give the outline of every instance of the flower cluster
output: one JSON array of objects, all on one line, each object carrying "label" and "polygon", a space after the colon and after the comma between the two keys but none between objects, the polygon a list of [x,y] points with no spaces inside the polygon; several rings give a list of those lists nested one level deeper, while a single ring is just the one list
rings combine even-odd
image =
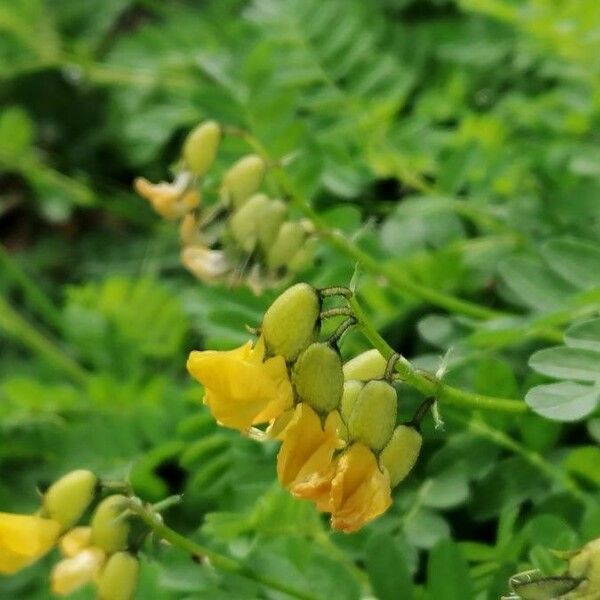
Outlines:
[{"label": "flower cluster", "polygon": [[120,495],[110,495],[96,506],[89,526],[76,526],[97,496],[100,488],[97,477],[88,470],[76,470],[67,474],[53,483],[43,496],[40,510],[34,515],[22,515],[0,512],[0,573],[12,574],[36,561],[57,545],[63,558],[55,566],[51,575],[51,588],[53,593],[60,596],[69,595],[89,583],[95,583],[99,600],[129,600],[133,597],[137,583],[139,566],[137,559],[129,551],[130,524],[123,515],[127,498]]},{"label": "flower cluster", "polygon": [[506,600],[594,600],[600,598],[600,539],[595,539],[578,550],[570,552],[553,552],[558,556],[569,561],[567,570],[557,575],[547,575],[536,569],[513,575],[508,582],[512,595]]},{"label": "flower cluster", "polygon": [[181,258],[185,267],[203,282],[225,282],[233,286],[243,279],[253,289],[257,291],[281,282],[286,276],[299,270],[311,262],[315,243],[308,221],[289,220],[287,203],[260,192],[268,170],[268,163],[256,154],[246,155],[232,165],[222,177],[216,199],[204,206],[202,200],[202,184],[214,161],[223,136],[224,129],[213,120],[201,124],[189,134],[183,146],[181,158],[173,181],[154,184],[143,178],[137,178],[134,183],[135,190],[150,202],[155,211],[167,220],[180,219]]},{"label": "flower cluster", "polygon": [[354,532],[387,510],[391,503],[391,489],[405,478],[416,462],[421,446],[421,436],[413,424],[396,425],[397,399],[396,392],[386,372],[387,363],[377,351],[368,351],[343,365],[337,345],[342,332],[354,321],[352,317],[326,341],[319,341],[323,295],[308,284],[300,283],[291,287],[278,297],[264,314],[258,340],[231,351],[194,351],[189,355],[188,370],[205,388],[204,401],[220,424],[237,429],[259,439],[276,439],[282,442],[277,461],[277,478],[294,496],[313,501],[318,510],[331,514],[331,527],[346,532]]}]

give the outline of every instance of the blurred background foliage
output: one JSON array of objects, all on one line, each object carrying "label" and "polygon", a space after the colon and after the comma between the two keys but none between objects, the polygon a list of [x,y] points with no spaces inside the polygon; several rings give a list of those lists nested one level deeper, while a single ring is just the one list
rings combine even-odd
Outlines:
[{"label": "blurred background foliage", "polygon": [[[70,468],[87,466],[107,478],[130,476],[137,492],[150,502],[183,491],[186,500],[166,516],[180,530],[243,559],[254,568],[297,584],[318,598],[359,599],[493,600],[505,592],[507,575],[530,566],[553,570],[557,561],[545,548],[570,549],[600,534],[599,463],[600,326],[592,319],[600,310],[600,5],[597,1],[513,0],[188,0],[13,0],[0,6],[0,509],[34,510],[36,491]],[[130,189],[135,174],[164,179],[187,131],[205,117],[250,130],[274,156],[296,155],[288,170],[297,193],[311,202],[326,223],[338,228],[396,276],[393,284],[367,269],[360,284],[363,302],[387,340],[418,365],[435,370],[450,347],[448,382],[480,393],[526,399],[536,413],[520,419],[441,408],[445,431],[426,426],[426,446],[415,473],[397,491],[392,511],[356,535],[334,535],[309,505],[291,498],[274,483],[275,446],[256,444],[217,427],[201,405],[201,390],[184,374],[185,357],[190,348],[228,348],[246,339],[245,324],[256,325],[276,291],[257,297],[247,290],[202,286],[179,267],[177,229],[159,220]],[[164,547],[145,558],[139,597],[161,600],[285,598],[234,576],[222,576]],[[300,276],[317,286],[348,283],[355,261],[322,241],[314,267]],[[46,599],[49,559],[17,576],[0,580],[0,597]],[[245,150],[239,140],[228,140],[206,185],[215,191],[223,169]],[[466,298],[485,309],[479,316],[437,302],[435,292]],[[409,415],[419,398],[401,387],[401,410]],[[357,333],[343,344],[348,357],[367,346]]]}]

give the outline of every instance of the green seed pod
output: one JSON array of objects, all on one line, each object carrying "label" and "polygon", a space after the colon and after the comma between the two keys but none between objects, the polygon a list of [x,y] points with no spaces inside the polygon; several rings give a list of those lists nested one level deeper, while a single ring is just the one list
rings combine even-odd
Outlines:
[{"label": "green seed pod", "polygon": [[337,408],[341,400],[343,389],[343,382],[342,363],[338,352],[328,344],[316,342],[310,345],[299,356],[292,370],[292,381],[297,395],[300,400],[307,403],[319,412],[327,413]]},{"label": "green seed pod", "polygon": [[359,394],[364,386],[363,382],[356,380],[344,381],[344,383],[341,404],[341,415],[346,424],[349,422],[351,414]]},{"label": "green seed pod", "polygon": [[213,164],[221,139],[221,127],[214,121],[205,121],[190,132],[185,141],[183,149],[183,158],[187,169],[195,175],[203,177]]},{"label": "green seed pod", "polygon": [[274,270],[286,267],[303,245],[306,237],[306,230],[300,222],[296,221],[288,221],[282,225],[272,245],[268,250],[266,259],[269,269]]},{"label": "green seed pod", "polygon": [[98,479],[90,470],[75,470],[62,477],[52,484],[43,497],[43,507],[48,516],[60,523],[62,531],[68,530],[77,523],[92,501],[96,492]]},{"label": "green seed pod", "polygon": [[221,190],[221,195],[224,202],[228,204],[232,204],[234,208],[238,208],[249,198],[257,192],[261,185],[265,175],[266,169],[266,162],[257,155],[248,155],[237,161],[225,174],[222,181]]},{"label": "green seed pod", "polygon": [[363,443],[374,450],[379,450],[384,447],[390,438],[394,429],[397,411],[397,396],[394,387],[386,381],[380,380],[373,380],[366,383],[356,398],[349,417],[348,426],[350,438]]},{"label": "green seed pod", "polygon": [[255,194],[249,199],[238,209],[234,213],[229,220],[229,225],[232,237],[237,244],[246,252],[252,252],[254,249],[258,240],[258,230],[270,203],[269,198],[264,194]]},{"label": "green seed pod", "polygon": [[399,425],[394,431],[390,440],[381,453],[379,459],[380,466],[388,470],[392,487],[396,486],[407,476],[414,466],[419,455],[422,443],[422,439],[421,435],[415,428],[405,425]]},{"label": "green seed pod", "polygon": [[97,507],[92,518],[91,524],[92,530],[92,544],[99,547],[108,553],[112,553],[126,549],[130,529],[130,525],[127,520],[122,514],[126,507],[127,499],[124,495],[111,495],[103,500]]},{"label": "green seed pod", "polygon": [[378,350],[374,349],[363,352],[345,363],[343,368],[345,380],[355,380],[366,381],[383,377],[385,373],[387,362]]},{"label": "green seed pod", "polygon": [[301,351],[314,341],[319,327],[319,317],[321,305],[319,297],[315,289],[307,283],[299,283],[289,288],[278,297],[267,310],[263,318],[261,329],[267,348],[271,354],[283,356],[287,362],[292,362],[297,358]]},{"label": "green seed pod", "polygon": [[97,584],[97,600],[131,600],[134,596],[139,574],[139,564],[137,559],[128,552],[117,552],[110,557],[98,579]]},{"label": "green seed pod", "polygon": [[258,241],[264,251],[268,251],[274,242],[281,227],[284,222],[287,215],[287,206],[283,201],[276,199],[272,199],[264,211],[257,228]]}]

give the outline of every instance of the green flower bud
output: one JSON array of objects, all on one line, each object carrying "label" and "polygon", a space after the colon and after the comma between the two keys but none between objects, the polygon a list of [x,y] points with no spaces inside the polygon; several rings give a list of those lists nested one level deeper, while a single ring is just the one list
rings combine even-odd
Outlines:
[{"label": "green flower bud", "polygon": [[359,393],[352,408],[348,421],[348,427],[350,438],[363,443],[374,450],[380,450],[389,440],[394,429],[397,411],[397,396],[394,387],[386,381],[378,380],[373,380],[366,383]]},{"label": "green flower bud", "polygon": [[388,471],[392,487],[397,485],[407,476],[414,466],[419,455],[422,443],[422,436],[415,428],[405,425],[399,425],[394,431],[390,440],[381,453],[379,459],[380,466]]},{"label": "green flower bud", "polygon": [[267,348],[271,354],[283,356],[289,362],[294,361],[303,350],[315,339],[319,326],[319,317],[321,305],[319,297],[315,289],[306,283],[299,283],[289,288],[278,297],[265,312],[261,328]]},{"label": "green flower bud", "polygon": [[349,422],[351,414],[359,394],[364,386],[363,382],[356,380],[344,381],[344,383],[341,404],[341,415],[346,424]]},{"label": "green flower bud", "polygon": [[230,231],[234,240],[244,251],[249,253],[253,251],[256,245],[258,238],[258,232],[260,225],[269,206],[269,198],[263,194],[255,194],[249,199],[238,209],[234,213],[229,220]]},{"label": "green flower bud", "polygon": [[296,221],[288,221],[282,225],[272,245],[268,250],[266,259],[267,265],[271,270],[287,267],[296,254],[302,247],[305,241],[306,235],[306,230],[300,222]]},{"label": "green flower bud", "polygon": [[306,238],[302,246],[294,255],[287,265],[289,271],[294,272],[302,271],[304,269],[312,265],[319,240],[315,237]]},{"label": "green flower bud", "polygon": [[52,484],[43,497],[43,508],[49,517],[59,522],[63,531],[67,530],[77,523],[92,501],[96,491],[98,479],[90,470],[75,470],[62,477]]},{"label": "green flower bud", "polygon": [[214,121],[205,121],[190,132],[185,141],[183,149],[183,158],[187,169],[195,175],[202,176],[209,170],[213,163],[221,140],[221,127]]},{"label": "green flower bud", "polygon": [[224,201],[228,204],[232,204],[234,208],[238,208],[249,198],[257,192],[261,185],[265,175],[266,169],[265,161],[261,159],[258,155],[249,155],[242,158],[233,165],[225,174],[222,181],[221,190],[221,195]]},{"label": "green flower bud", "polygon": [[337,408],[341,400],[343,389],[343,376],[341,359],[338,352],[328,344],[316,342],[310,345],[299,356],[292,370],[292,381],[297,395],[300,400],[307,403],[319,412],[327,413]]},{"label": "green flower bud", "polygon": [[99,547],[108,553],[112,553],[126,549],[130,528],[128,521],[122,515],[126,507],[127,499],[124,495],[111,495],[103,500],[97,507],[91,520],[92,534],[91,541],[93,545]]},{"label": "green flower bud", "polygon": [[386,360],[377,349],[371,349],[360,354],[345,363],[343,368],[345,380],[354,380],[367,381],[373,379],[378,379],[384,376],[387,364]]},{"label": "green flower bud", "polygon": [[272,199],[269,203],[264,212],[259,223],[257,231],[258,236],[258,240],[262,248],[266,251],[272,246],[287,215],[287,206],[283,201],[276,199]]},{"label": "green flower bud", "polygon": [[98,579],[97,584],[97,600],[130,600],[133,598],[137,584],[139,573],[139,564],[137,559],[127,552],[117,552],[110,557]]}]

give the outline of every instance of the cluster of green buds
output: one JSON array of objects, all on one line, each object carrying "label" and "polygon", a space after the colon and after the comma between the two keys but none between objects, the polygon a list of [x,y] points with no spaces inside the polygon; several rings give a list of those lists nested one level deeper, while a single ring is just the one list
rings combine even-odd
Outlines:
[{"label": "cluster of green buds", "polygon": [[600,538],[590,542],[578,550],[570,552],[554,552],[558,557],[568,561],[568,567],[566,571],[556,575],[544,574],[538,569],[523,572],[512,576],[509,581],[511,596],[506,597],[506,600],[600,600]]},{"label": "cluster of green buds", "polygon": [[[318,290],[305,283],[299,283],[287,289],[267,308],[257,332],[259,339],[229,352],[192,352],[187,368],[205,387],[204,401],[222,425],[238,429],[257,439],[277,439],[283,442],[278,456],[277,472],[280,482],[295,496],[313,501],[318,509],[331,514],[332,527],[351,533],[384,512],[391,504],[391,489],[402,481],[412,469],[420,452],[422,440],[418,425],[429,404],[409,423],[397,424],[397,393],[392,380],[397,356],[386,361],[378,351],[371,350],[352,359],[344,365],[339,348],[343,335],[357,322],[348,305],[323,309],[324,300],[333,296],[348,297],[352,293],[346,288],[329,288]],[[344,321],[324,340],[320,334],[323,318],[344,317]]]},{"label": "cluster of green buds", "polygon": [[197,126],[188,136],[184,143],[173,182],[152,183],[142,177],[135,179],[134,186],[137,192],[151,203],[156,212],[166,219],[180,221],[181,258],[185,267],[200,280],[207,283],[222,282],[233,286],[243,281],[256,291],[279,284],[290,275],[309,265],[312,261],[316,242],[309,221],[290,219],[288,204],[281,199],[271,197],[262,191],[271,164],[256,154],[245,155],[233,164],[222,176],[216,197],[205,203],[203,199],[205,177],[213,165],[224,134],[227,130],[214,121],[206,121]]},{"label": "cluster of green buds", "polygon": [[55,566],[51,575],[51,588],[53,593],[60,596],[66,596],[91,583],[95,584],[98,600],[130,600],[134,595],[138,578],[139,564],[130,546],[131,523],[125,515],[128,498],[118,494],[106,496],[94,507],[89,524],[76,526],[102,490],[96,477],[92,472],[85,470],[76,470],[62,477],[51,486],[43,496],[42,515],[59,522],[62,533],[57,545],[63,557]]}]

